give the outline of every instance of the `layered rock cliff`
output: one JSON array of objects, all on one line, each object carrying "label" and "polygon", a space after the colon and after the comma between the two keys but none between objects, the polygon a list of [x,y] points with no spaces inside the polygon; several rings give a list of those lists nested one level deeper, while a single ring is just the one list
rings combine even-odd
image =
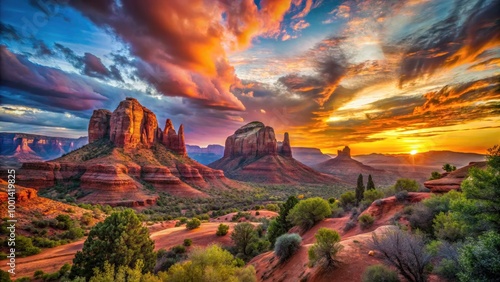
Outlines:
[{"label": "layered rock cliff", "polygon": [[468,173],[470,168],[474,167],[484,169],[487,167],[487,162],[472,162],[468,164],[470,165],[465,166],[445,175],[445,176],[439,179],[431,180],[424,182],[424,186],[430,190],[435,193],[444,193],[448,192],[452,190],[460,190],[461,183],[468,177]]},{"label": "layered rock cliff", "polygon": [[203,189],[218,188],[222,189],[239,188],[239,184],[225,178],[222,171],[209,168],[187,157],[184,139],[184,129],[181,124],[177,134],[170,119],[166,119],[164,130],[159,127],[155,114],[140,104],[136,99],[127,98],[112,112],[105,110],[95,110],[89,122],[89,144],[52,162],[26,162],[17,173],[18,184],[39,189],[45,188],[52,189],[57,185],[71,185],[78,202],[85,202],[129,206],[141,206],[154,204],[160,192],[183,197],[209,197]]},{"label": "layered rock cliff", "polygon": [[15,166],[19,165],[23,162],[48,160],[59,157],[62,155],[77,149],[87,144],[87,137],[73,138],[52,137],[46,136],[22,133],[0,133],[0,159],[2,163],[11,166]]},{"label": "layered rock cliff", "polygon": [[274,129],[259,122],[252,122],[235,131],[235,133],[227,138],[225,144],[224,156],[220,159],[208,165],[216,169],[222,169],[228,177],[244,181],[267,183],[333,183],[340,182],[337,178],[320,173],[295,160],[292,156],[292,152],[289,134],[285,133],[283,142],[279,143],[276,139]]},{"label": "layered rock cliff", "polygon": [[180,125],[178,135],[170,119],[167,119],[163,130],[159,127],[156,115],[148,109],[140,104],[135,98],[126,98],[112,113],[107,110],[96,110],[91,117],[88,130],[90,143],[103,139],[109,139],[115,146],[120,148],[131,149],[139,147],[144,148],[151,148],[154,144],[159,143],[163,144],[167,148],[174,152],[182,155],[186,155],[186,148],[184,140],[184,132],[183,125]]}]

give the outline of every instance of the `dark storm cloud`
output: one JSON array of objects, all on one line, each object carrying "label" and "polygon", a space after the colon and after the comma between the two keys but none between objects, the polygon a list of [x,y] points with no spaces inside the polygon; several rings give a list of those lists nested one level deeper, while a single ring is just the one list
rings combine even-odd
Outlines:
[{"label": "dark storm cloud", "polygon": [[0,22],[0,34],[2,35],[2,39],[7,40],[19,41],[23,38],[22,37],[16,29],[11,25]]},{"label": "dark storm cloud", "polygon": [[35,51],[35,56],[41,57],[50,56],[54,56],[56,55],[54,51],[47,46],[44,41],[40,40],[33,40],[33,48]]},{"label": "dark storm cloud", "polygon": [[109,69],[102,63],[101,59],[96,56],[92,54],[87,52],[82,56],[78,56],[74,51],[69,48],[58,43],[55,43],[55,47],[66,59],[69,62],[76,68],[80,70],[84,74],[88,76],[103,79],[112,79],[120,81],[124,81],[116,65],[112,65]]}]

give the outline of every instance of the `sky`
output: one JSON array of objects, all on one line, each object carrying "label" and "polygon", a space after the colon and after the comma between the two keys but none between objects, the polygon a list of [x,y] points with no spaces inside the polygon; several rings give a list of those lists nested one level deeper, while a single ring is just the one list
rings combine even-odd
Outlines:
[{"label": "sky", "polygon": [[199,145],[220,144],[238,128],[252,121],[260,121],[274,128],[278,140],[282,140],[284,132],[289,132],[292,146],[321,148],[324,153],[332,153],[348,144],[354,154],[422,152],[432,150],[446,150],[485,153],[487,148],[500,143],[500,13],[500,1],[488,0],[369,0],[365,1],[289,0],[142,0],[95,0],[91,1],[53,0],[0,0],[0,132],[22,132],[67,137],[87,136],[87,125],[94,109],[114,110],[124,97],[133,97],[156,114],[161,127],[169,117],[176,127],[184,123],[186,143]]}]

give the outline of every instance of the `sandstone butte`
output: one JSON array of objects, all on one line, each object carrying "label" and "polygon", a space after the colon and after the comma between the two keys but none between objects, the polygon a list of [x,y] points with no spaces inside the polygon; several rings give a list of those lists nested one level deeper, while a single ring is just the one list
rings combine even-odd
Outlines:
[{"label": "sandstone butte", "polygon": [[312,167],[318,171],[332,175],[340,178],[348,182],[354,186],[360,173],[361,174],[365,175],[365,180],[368,174],[372,174],[373,176],[377,176],[377,184],[380,184],[380,182],[384,182],[392,183],[396,180],[390,179],[387,181],[382,181],[381,177],[385,177],[385,171],[378,169],[372,167],[364,164],[356,160],[352,159],[351,155],[351,151],[349,147],[345,146],[343,150],[338,150],[337,157],[333,158],[312,166]]},{"label": "sandstone butte", "polygon": [[224,156],[220,159],[208,165],[210,167],[223,170],[227,177],[243,181],[278,184],[286,183],[293,184],[303,183],[326,184],[340,183],[340,180],[332,176],[320,173],[294,159],[292,153],[289,134],[285,132],[283,142],[278,142],[276,139],[274,129],[259,122],[255,121],[244,126],[235,131],[235,133],[227,138],[225,143]]},{"label": "sandstone butte", "polygon": [[90,120],[88,131],[89,144],[62,157],[48,162],[25,162],[17,173],[17,182],[25,186],[40,189],[61,185],[77,185],[69,194],[77,197],[77,202],[82,202],[129,206],[141,206],[155,204],[159,192],[165,192],[171,195],[186,197],[207,197],[206,190],[211,188],[224,189],[239,189],[243,185],[225,178],[221,170],[212,169],[198,163],[187,156],[184,135],[183,124],[176,133],[171,120],[167,119],[163,130],[159,127],[156,115],[133,98],[125,98],[113,112],[103,109],[95,110]]},{"label": "sandstone butte", "polygon": [[450,173],[445,173],[443,177],[439,179],[431,180],[424,182],[424,186],[430,190],[435,193],[446,193],[452,190],[460,190],[461,183],[468,177],[469,168],[476,167],[484,170],[487,166],[487,162],[470,162],[469,165],[465,166],[454,171]]}]

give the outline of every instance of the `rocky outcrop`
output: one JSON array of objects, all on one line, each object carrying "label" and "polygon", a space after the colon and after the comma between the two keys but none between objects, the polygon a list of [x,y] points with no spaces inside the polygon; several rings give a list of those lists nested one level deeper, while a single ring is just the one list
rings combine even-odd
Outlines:
[{"label": "rocky outcrop", "polygon": [[90,120],[88,128],[88,137],[89,143],[96,141],[103,138],[109,139],[110,127],[111,112],[109,110],[101,109],[99,110],[94,110],[93,114]]},{"label": "rocky outcrop", "polygon": [[155,143],[160,143],[170,150],[180,155],[186,155],[186,147],[184,139],[184,128],[181,124],[177,135],[171,120],[167,119],[163,130],[158,126],[158,122],[155,114],[151,111],[142,105],[134,98],[129,97],[122,101],[112,114],[106,110],[95,110],[89,122],[89,142],[91,143],[101,139],[109,139],[116,147],[128,149],[140,148],[151,148]]},{"label": "rocky outcrop", "polygon": [[445,175],[439,179],[431,180],[424,182],[424,186],[430,190],[435,193],[444,193],[448,192],[452,190],[460,190],[461,183],[468,177],[468,172],[472,167],[476,167],[484,170],[487,166],[487,162],[470,162],[469,165],[463,167]]},{"label": "rocky outcrop", "polygon": [[223,158],[222,158],[208,165],[210,167],[223,170],[228,177],[243,181],[266,183],[336,183],[341,182],[337,178],[320,173],[293,159],[289,134],[285,133],[284,140],[280,145],[276,140],[273,128],[266,126],[260,122],[252,122],[235,131],[235,133],[226,139],[226,144]]},{"label": "rocky outcrop", "polygon": [[139,145],[149,148],[153,145],[156,140],[158,125],[155,115],[148,109],[144,107],[134,98],[128,98],[121,102],[115,111],[111,114],[110,123],[110,139],[117,147],[124,148],[135,148]]},{"label": "rocky outcrop", "polygon": [[252,122],[235,131],[235,133],[226,139],[224,155],[225,158],[246,157],[259,157],[267,155],[278,155],[278,150],[277,143],[273,128],[266,126],[260,122]]},{"label": "rocky outcrop", "polygon": [[350,148],[347,146],[345,146],[343,150],[337,150],[337,157],[335,158],[342,159],[351,159],[351,157]]}]

